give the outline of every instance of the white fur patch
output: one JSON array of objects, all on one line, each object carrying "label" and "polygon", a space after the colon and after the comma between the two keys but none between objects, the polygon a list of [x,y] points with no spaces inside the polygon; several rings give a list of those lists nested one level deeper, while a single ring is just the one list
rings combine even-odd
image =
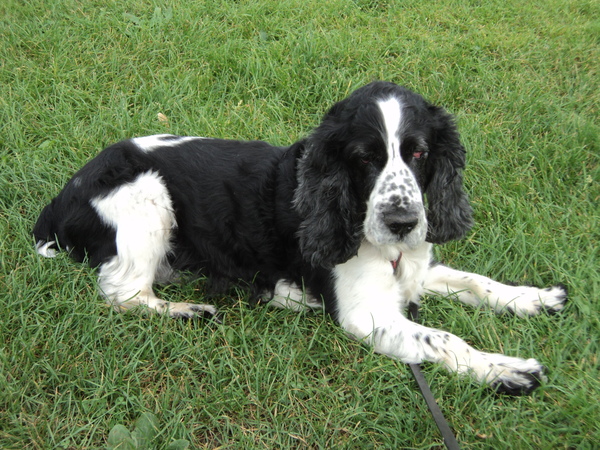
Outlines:
[{"label": "white fur patch", "polygon": [[290,283],[284,280],[279,280],[276,284],[273,294],[273,296],[268,305],[275,307],[289,309],[296,311],[301,311],[309,309],[317,309],[322,307],[322,303],[308,294],[301,288],[294,283]]},{"label": "white fur patch", "polygon": [[399,136],[402,116],[401,111],[402,107],[398,99],[391,97],[390,99],[378,102],[379,108],[382,114],[385,128],[385,137],[389,160],[400,158],[400,143]]},{"label": "white fur patch", "polygon": [[389,325],[388,321],[403,320],[402,310],[410,302],[418,302],[423,290],[422,281],[427,273],[431,252],[431,244],[425,243],[417,249],[403,251],[395,274],[390,261],[390,249],[376,247],[365,241],[359,249],[358,254],[343,264],[337,265],[334,270],[336,296],[338,300],[338,320],[343,327],[349,326],[356,331],[358,335],[366,336],[372,333],[375,326],[384,326]]},{"label": "white fur patch", "polygon": [[100,266],[98,280],[100,291],[110,305],[118,310],[141,306],[145,306],[151,311],[176,317],[194,317],[205,313],[216,314],[216,308],[211,305],[204,305],[181,302],[168,302],[157,298],[152,288],[155,278],[172,279],[173,273],[167,261],[166,257],[171,248],[170,241],[173,229],[177,226],[170,197],[164,181],[157,173],[149,172],[140,175],[132,182],[121,186],[106,196],[93,199],[91,203],[103,221],[116,229],[117,255]]},{"label": "white fur patch", "polygon": [[159,148],[166,147],[173,147],[182,144],[182,143],[205,138],[197,137],[178,136],[167,134],[161,134],[134,138],[130,140],[133,143],[144,152],[150,152]]},{"label": "white fur patch", "polygon": [[50,258],[56,257],[57,253],[58,252],[54,249],[49,247],[55,244],[55,241],[48,241],[48,242],[40,240],[36,243],[35,248],[36,248],[36,252],[42,256]]},{"label": "white fur patch", "polygon": [[153,280],[161,265],[167,264],[165,259],[170,247],[170,239],[172,231],[176,226],[171,200],[164,182],[157,173],[148,172],[138,176],[137,180],[119,187],[107,196],[93,199],[91,203],[105,223],[113,227],[116,231],[117,256],[100,268],[99,285],[106,298],[121,302],[134,296],[139,292],[151,292]]}]

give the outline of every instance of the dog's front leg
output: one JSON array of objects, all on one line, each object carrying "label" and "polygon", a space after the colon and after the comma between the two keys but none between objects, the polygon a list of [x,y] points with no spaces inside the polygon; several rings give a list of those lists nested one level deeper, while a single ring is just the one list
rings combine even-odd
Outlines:
[{"label": "dog's front leg", "polygon": [[544,378],[542,365],[534,359],[522,359],[499,354],[488,353],[477,350],[458,337],[450,333],[416,324],[401,316],[392,319],[390,314],[386,320],[379,320],[372,316],[369,320],[363,320],[369,316],[365,310],[360,317],[352,315],[343,318],[341,324],[352,336],[372,346],[376,352],[398,359],[406,363],[420,363],[426,361],[441,364],[450,371],[470,375],[479,382],[488,384],[499,391],[516,395],[529,393],[538,386]]},{"label": "dog's front leg", "polygon": [[459,271],[443,265],[439,264],[433,266],[428,270],[424,285],[424,290],[443,295],[454,295],[462,302],[471,306],[488,305],[499,313],[508,312],[523,316],[529,316],[538,314],[542,311],[555,312],[560,311],[564,306],[567,299],[567,292],[565,286],[559,285],[543,289],[531,286],[513,286],[500,283],[481,275]]},{"label": "dog's front leg", "polygon": [[500,391],[516,394],[528,393],[539,385],[543,378],[543,366],[534,359],[524,359],[478,351],[453,334],[419,325],[409,320],[402,314],[401,307],[404,303],[400,284],[386,261],[379,262],[374,258],[367,258],[367,254],[359,251],[359,255],[344,264],[337,266],[334,272],[338,322],[351,336],[373,347],[376,352],[396,358],[406,363],[420,363],[426,361],[442,364],[450,371],[471,375],[480,382],[490,384]]}]

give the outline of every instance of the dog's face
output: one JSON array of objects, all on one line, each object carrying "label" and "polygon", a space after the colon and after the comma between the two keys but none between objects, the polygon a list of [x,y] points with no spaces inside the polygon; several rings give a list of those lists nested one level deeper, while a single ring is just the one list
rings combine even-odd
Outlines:
[{"label": "dog's face", "polygon": [[378,172],[368,198],[364,228],[365,238],[374,245],[381,247],[391,245],[399,245],[414,248],[425,240],[427,229],[427,221],[423,202],[424,180],[424,164],[429,152],[424,136],[408,132],[411,128],[405,115],[401,99],[392,96],[376,101],[381,123],[380,130],[381,142],[367,151],[367,155],[361,162],[371,165],[374,158],[385,162],[384,166],[374,169]]},{"label": "dog's face", "polygon": [[[333,106],[321,124],[307,140],[306,149],[299,164],[299,184],[295,199],[297,210],[304,218],[299,235],[304,255],[315,265],[329,265],[343,262],[356,253],[363,238],[378,247],[414,248],[426,240],[438,243],[462,237],[471,226],[471,211],[462,188],[461,170],[464,166],[465,154],[452,119],[443,109],[428,104],[421,96],[391,83],[376,82],[357,90],[349,97]],[[425,207],[424,194],[429,207]]]}]

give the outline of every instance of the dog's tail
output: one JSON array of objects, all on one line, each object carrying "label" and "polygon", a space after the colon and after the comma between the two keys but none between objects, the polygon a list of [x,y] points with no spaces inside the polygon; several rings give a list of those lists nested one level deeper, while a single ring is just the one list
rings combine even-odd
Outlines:
[{"label": "dog's tail", "polygon": [[36,241],[35,247],[37,253],[45,257],[55,257],[59,249],[56,236],[59,232],[56,228],[55,207],[55,202],[54,200],[43,209],[33,229],[33,234]]}]

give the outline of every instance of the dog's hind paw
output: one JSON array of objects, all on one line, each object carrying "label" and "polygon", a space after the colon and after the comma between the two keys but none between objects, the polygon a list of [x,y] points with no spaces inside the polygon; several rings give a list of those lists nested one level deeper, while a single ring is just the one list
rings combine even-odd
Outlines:
[{"label": "dog's hind paw", "polygon": [[220,315],[215,307],[211,305],[196,304],[188,303],[170,303],[168,309],[168,315],[172,318],[188,320],[192,319],[205,318],[211,319],[218,323],[222,323]]}]

